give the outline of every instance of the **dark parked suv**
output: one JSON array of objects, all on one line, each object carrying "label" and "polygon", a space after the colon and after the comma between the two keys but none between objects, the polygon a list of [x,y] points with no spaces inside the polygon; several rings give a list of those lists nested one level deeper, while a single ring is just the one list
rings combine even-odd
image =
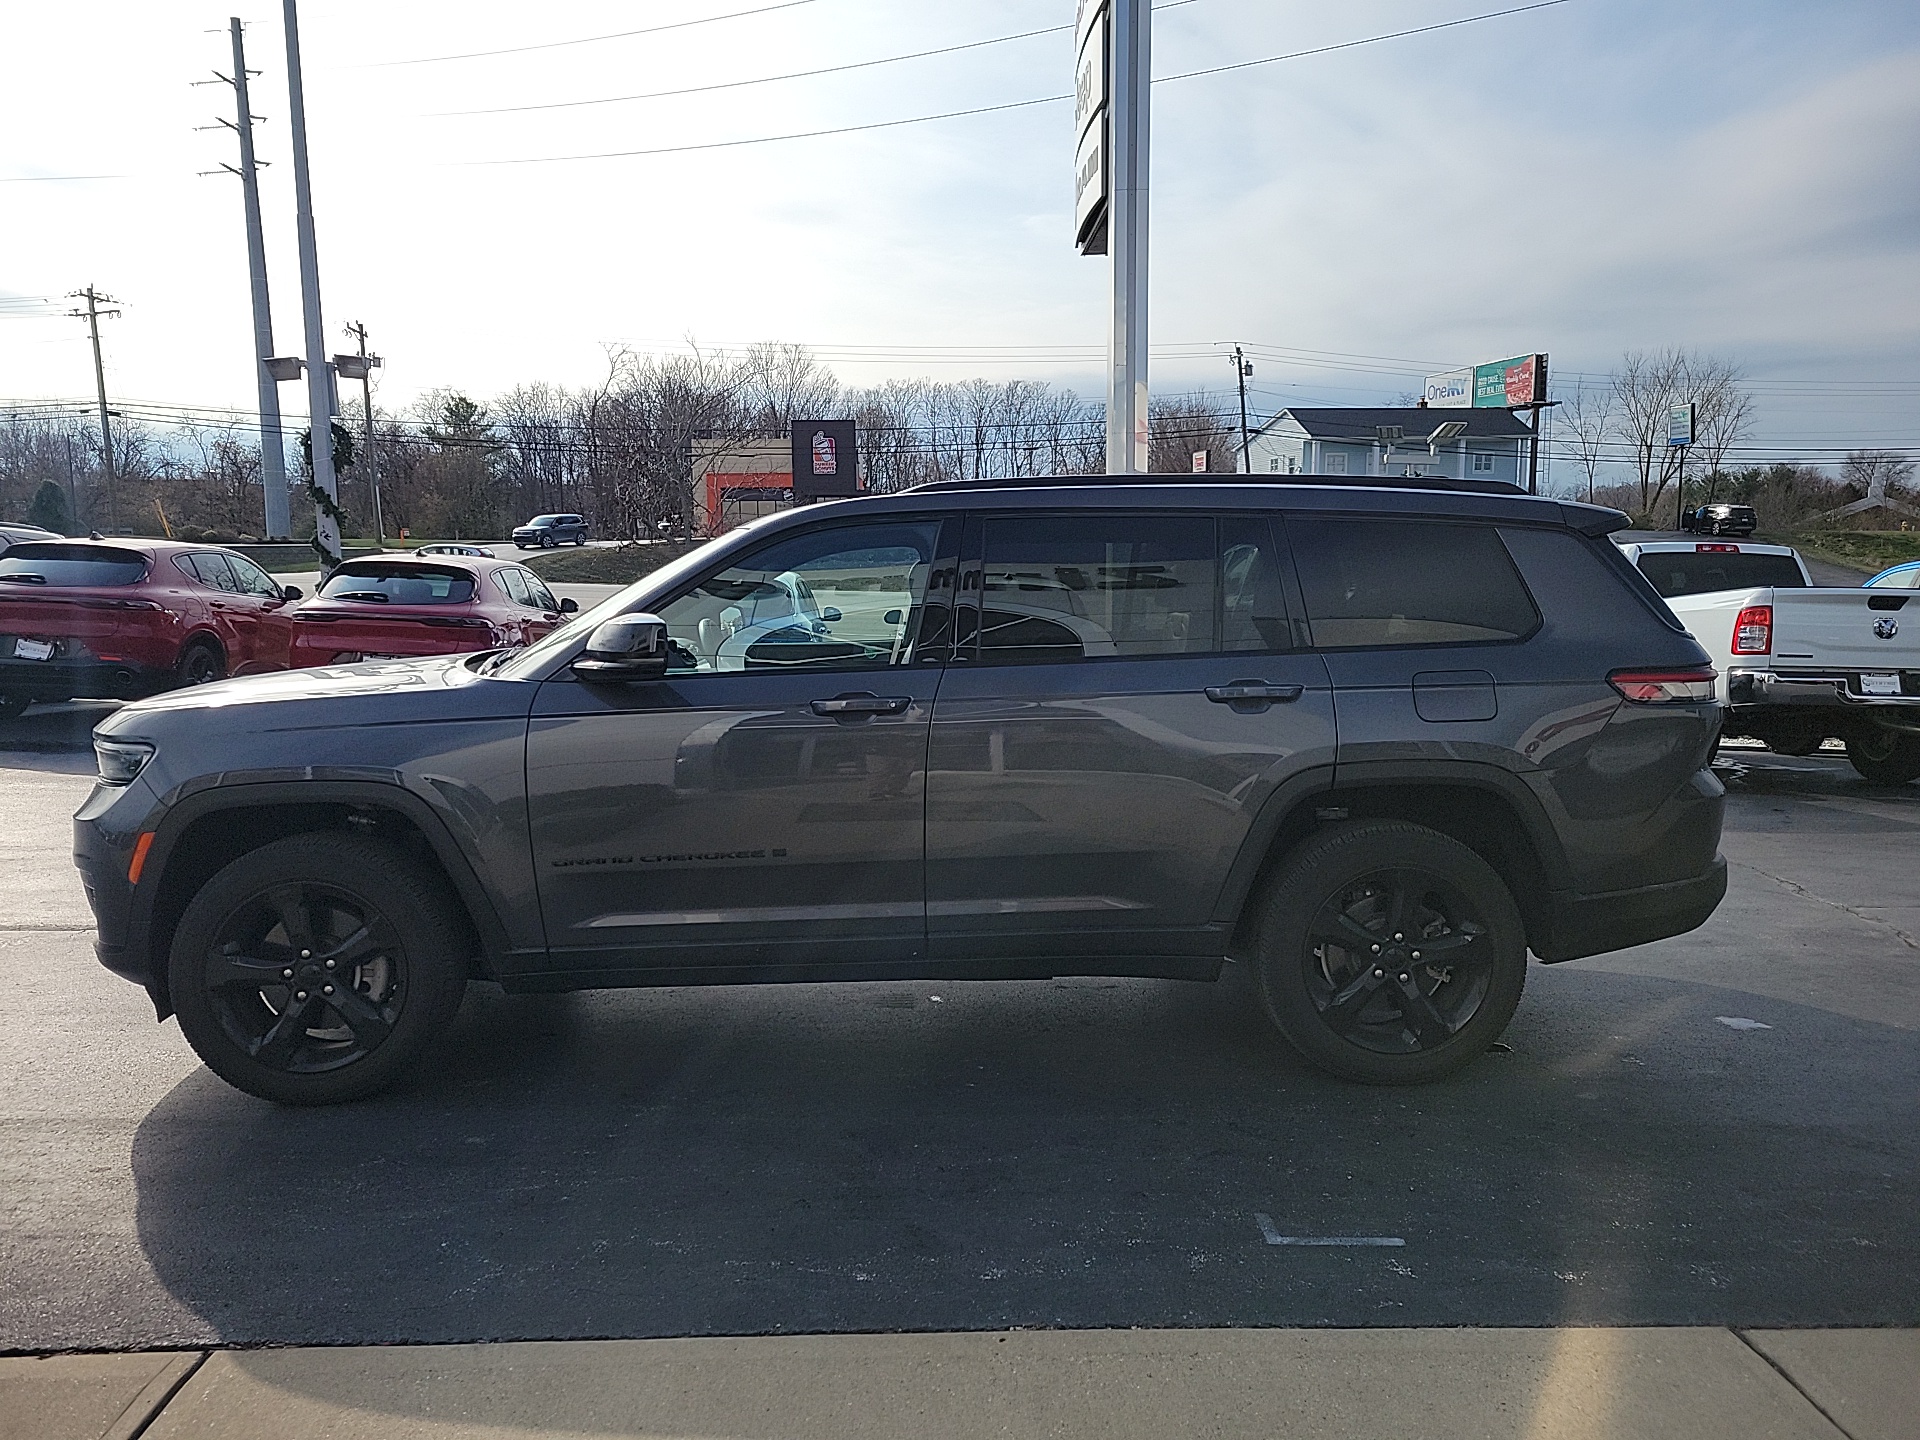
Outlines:
[{"label": "dark parked suv", "polygon": [[588,538],[588,526],[583,516],[576,514],[548,514],[536,516],[526,524],[513,529],[511,539],[517,549],[538,548],[552,548],[562,543],[571,543],[584,547]]},{"label": "dark parked suv", "polygon": [[1228,960],[1248,966],[1276,1026],[1314,1064],[1363,1082],[1429,1081],[1483,1053],[1515,1012],[1530,952],[1549,963],[1640,944],[1699,926],[1723,896],[1722,789],[1707,768],[1720,722],[1707,658],[1606,536],[1627,522],[1615,512],[1456,482],[1133,483],[1094,480],[943,485],[780,512],[713,541],[524,650],[285,673],[159,697],[121,710],[95,732],[103,777],[76,817],[76,844],[107,967],[144,985],[216,1073],[253,1094],[303,1104],[361,1097],[393,1081],[448,1025],[470,979],[524,991],[689,983],[1118,975],[1213,980]]}]

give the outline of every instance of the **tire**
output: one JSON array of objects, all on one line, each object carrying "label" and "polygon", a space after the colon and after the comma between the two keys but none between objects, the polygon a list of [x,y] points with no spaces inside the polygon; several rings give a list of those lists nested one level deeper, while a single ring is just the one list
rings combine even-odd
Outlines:
[{"label": "tire", "polygon": [[[1264,894],[1255,965],[1259,988],[1269,1015],[1282,1034],[1314,1065],[1342,1078],[1373,1084],[1413,1084],[1439,1080],[1473,1061],[1506,1029],[1518,1003],[1526,978],[1527,948],[1522,919],[1505,883],[1477,852],[1432,829],[1402,821],[1358,821],[1322,829],[1288,856]],[[1435,951],[1454,958],[1436,966]]]},{"label": "tire", "polygon": [[1849,762],[1862,777],[1874,783],[1891,786],[1904,785],[1920,776],[1920,734],[1876,726],[1861,729],[1845,738]]},{"label": "tire", "polygon": [[[466,929],[444,886],[394,845],[330,831],[293,836],[242,856],[222,869],[192,897],[175,933],[169,964],[170,993],[184,1035],[207,1067],[241,1091],[285,1105],[324,1105],[365,1098],[398,1081],[447,1029],[465,993],[466,958],[455,939]],[[324,998],[334,975],[346,977],[332,999]]]},{"label": "tire", "polygon": [[211,683],[225,678],[225,659],[217,644],[205,639],[190,642],[184,647],[176,666],[177,681],[182,687]]},{"label": "tire", "polygon": [[587,536],[582,532],[580,535],[576,536],[575,543],[577,547],[584,548],[588,542]]},{"label": "tire", "polygon": [[550,533],[541,536],[540,544],[540,548],[544,549],[556,547],[558,543],[557,539]]}]

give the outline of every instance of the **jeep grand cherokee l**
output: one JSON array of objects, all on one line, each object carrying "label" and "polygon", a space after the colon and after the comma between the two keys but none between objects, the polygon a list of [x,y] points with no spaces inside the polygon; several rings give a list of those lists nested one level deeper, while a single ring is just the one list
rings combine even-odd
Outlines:
[{"label": "jeep grand cherokee l", "polygon": [[1214,979],[1229,961],[1248,966],[1278,1030],[1314,1064],[1364,1082],[1430,1081],[1482,1054],[1515,1012],[1531,952],[1549,963],[1640,944],[1699,926],[1723,896],[1722,789],[1707,768],[1721,719],[1707,657],[1606,537],[1627,522],[1619,513],[1461,482],[1148,483],[1094,479],[961,483],[784,511],[685,556],[524,650],[289,673],[165,696],[123,709],[95,731],[102,778],[76,817],[76,843],[107,967],[145,986],[213,1070],[250,1093],[296,1104],[348,1100],[391,1084],[444,1031],[473,978],[521,991],[694,983],[1111,975]]}]

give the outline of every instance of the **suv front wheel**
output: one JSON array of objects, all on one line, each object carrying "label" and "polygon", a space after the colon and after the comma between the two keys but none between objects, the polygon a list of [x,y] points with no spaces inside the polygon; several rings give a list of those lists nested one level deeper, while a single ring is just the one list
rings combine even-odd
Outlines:
[{"label": "suv front wheel", "polygon": [[1314,1065],[1348,1079],[1377,1084],[1410,1084],[1440,1079],[1472,1061],[1502,1033],[1514,1013],[1526,978],[1527,948],[1521,916],[1502,879],[1476,852],[1435,830],[1401,821],[1357,821],[1322,829],[1289,856],[1266,892],[1255,960],[1261,994],[1270,1016],[1289,1041]]},{"label": "suv front wheel", "polygon": [[212,877],[190,901],[174,936],[169,971],[171,995],[184,1035],[213,1072],[247,1093],[284,1104],[326,1104],[362,1098],[391,1084],[446,1030],[464,995],[466,970],[455,937],[464,931],[442,886],[394,846],[346,834],[316,833],[290,837],[241,856]]}]

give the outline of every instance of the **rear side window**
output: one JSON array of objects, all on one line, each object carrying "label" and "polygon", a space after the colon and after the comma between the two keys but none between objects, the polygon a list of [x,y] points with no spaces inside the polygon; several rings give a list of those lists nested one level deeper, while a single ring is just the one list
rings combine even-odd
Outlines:
[{"label": "rear side window", "polygon": [[198,553],[177,557],[176,564],[207,586],[231,593],[238,593],[240,587],[225,557],[215,553]]},{"label": "rear side window", "polygon": [[1083,513],[1070,516],[994,516],[985,522],[978,659],[983,663],[1017,663],[1117,656],[1181,655],[1214,651],[1217,589],[1214,521],[1209,517]]},{"label": "rear side window", "polygon": [[1434,645],[1514,640],[1530,634],[1539,623],[1538,611],[1496,531],[1488,526],[1444,521],[1306,517],[1289,517],[1287,521],[1315,648]]},{"label": "rear side window", "polygon": [[335,571],[320,587],[318,594],[334,599],[403,605],[462,604],[473,599],[474,583],[469,572],[412,564],[381,564],[374,562],[351,562]]},{"label": "rear side window", "polygon": [[124,586],[137,583],[147,572],[146,558],[134,552],[103,546],[30,543],[13,546],[0,560],[0,584],[64,587]]},{"label": "rear side window", "polygon": [[1642,552],[1637,566],[1663,598],[1765,586],[1777,588],[1807,588],[1798,565],[1792,556],[1722,551],[1684,551],[1676,552]]}]

